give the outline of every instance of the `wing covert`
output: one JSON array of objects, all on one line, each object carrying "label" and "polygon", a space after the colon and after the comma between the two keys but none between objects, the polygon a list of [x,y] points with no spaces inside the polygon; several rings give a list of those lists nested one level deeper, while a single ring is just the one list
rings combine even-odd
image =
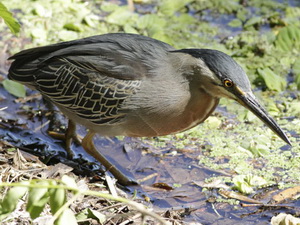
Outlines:
[{"label": "wing covert", "polygon": [[91,65],[74,64],[66,58],[60,58],[55,58],[54,63],[49,63],[49,62],[39,69],[35,77],[36,88],[44,95],[51,99],[55,104],[60,105],[69,110],[76,113],[80,117],[88,120],[96,124],[113,124],[118,122],[124,117],[124,113],[121,112],[122,105],[125,100],[136,93],[141,83],[141,80],[119,79],[97,71]]}]

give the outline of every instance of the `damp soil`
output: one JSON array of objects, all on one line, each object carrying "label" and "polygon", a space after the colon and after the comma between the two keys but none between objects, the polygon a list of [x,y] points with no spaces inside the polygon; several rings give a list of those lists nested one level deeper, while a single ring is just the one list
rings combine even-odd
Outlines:
[{"label": "damp soil", "polygon": [[[270,219],[280,213],[292,214],[300,217],[300,200],[289,196],[278,204],[270,204],[272,196],[281,192],[278,184],[261,187],[252,194],[247,195],[250,199],[259,201],[264,204],[255,204],[248,199],[244,200],[241,196],[234,198],[229,195],[221,195],[219,191],[225,184],[232,189],[232,183],[213,184],[209,187],[205,185],[212,179],[219,176],[231,178],[237,174],[236,168],[216,169],[206,165],[200,160],[213,157],[209,155],[213,144],[204,137],[197,137],[198,145],[178,148],[171,144],[161,146],[152,144],[162,139],[116,138],[109,138],[98,136],[93,139],[98,149],[126,175],[140,181],[140,185],[127,187],[118,186],[129,196],[136,194],[136,198],[143,203],[176,224],[192,223],[197,224],[270,224]],[[81,178],[87,178],[89,183],[105,183],[104,173],[106,169],[85,152],[80,145],[72,144],[74,155],[72,159],[68,157],[63,140],[58,140],[48,135],[48,130],[53,130],[62,133],[66,130],[67,120],[56,108],[51,108],[36,91],[27,90],[27,97],[18,99],[7,92],[1,84],[0,89],[0,165],[12,163],[8,160],[2,160],[2,156],[9,155],[17,149],[37,157],[48,167],[55,166],[62,163],[72,168],[72,172]],[[234,127],[237,123],[236,116],[227,111],[226,107],[218,107],[213,116],[222,115],[229,118],[226,122],[226,127]],[[6,61],[8,57],[8,51],[0,51],[0,79],[5,80],[10,63]],[[217,21],[213,18],[205,18],[210,22],[214,21],[219,27],[227,23],[226,16]],[[229,161],[230,156],[217,156],[219,162],[225,163]],[[14,44],[20,46],[31,41],[14,38],[12,42],[24,42]],[[83,137],[86,132],[84,127],[79,126],[77,130],[79,135]],[[295,143],[299,143],[299,135],[293,131],[288,132],[296,139]],[[250,159],[246,163],[263,164],[259,159]],[[279,147],[282,151],[287,151],[291,148],[283,144]],[[298,1],[294,0],[289,3],[294,6],[299,6]],[[295,151],[290,157],[300,158]],[[278,167],[278,174],[284,170]],[[241,30],[231,30],[236,33]],[[237,136],[230,136],[234,140]],[[211,128],[217,130],[220,128]],[[299,95],[298,91],[295,95]]]}]

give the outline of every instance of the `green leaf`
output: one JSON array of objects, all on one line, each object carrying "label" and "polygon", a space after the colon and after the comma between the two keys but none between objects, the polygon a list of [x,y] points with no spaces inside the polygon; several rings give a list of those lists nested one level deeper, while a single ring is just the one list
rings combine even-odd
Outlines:
[{"label": "green leaf", "polygon": [[244,25],[245,28],[259,24],[262,22],[262,17],[256,16],[255,17],[251,17]]},{"label": "green leaf", "polygon": [[87,15],[83,18],[83,22],[90,27],[96,27],[97,25],[98,18],[94,15]]},{"label": "green leaf", "polygon": [[83,221],[88,219],[88,210],[86,207],[85,209],[76,214],[76,219],[79,221]]},{"label": "green leaf", "polygon": [[233,178],[233,182],[235,186],[234,188],[238,190],[242,193],[246,193],[248,194],[253,192],[253,187],[259,187],[267,184],[266,180],[264,178],[254,175],[249,174],[247,175],[238,175]]},{"label": "green leaf", "polygon": [[285,89],[286,85],[286,80],[280,76],[276,74],[269,68],[264,68],[266,69],[258,69],[257,71],[260,76],[264,81],[269,90],[279,91],[283,91]]},{"label": "green leaf", "polygon": [[64,175],[61,180],[62,180],[63,183],[69,187],[75,188],[77,189],[78,187],[74,178],[70,177],[66,175]]},{"label": "green leaf", "polygon": [[114,11],[109,15],[106,17],[106,21],[109,23],[123,26],[128,23],[134,24],[135,19],[136,21],[137,16],[138,15],[134,13],[129,10],[127,6],[125,7],[120,7]]},{"label": "green leaf", "polygon": [[94,210],[88,208],[88,217],[94,219],[95,219],[101,224],[103,224],[106,220],[106,216],[103,214],[95,210]]},{"label": "green leaf", "polygon": [[27,205],[27,209],[26,209],[30,214],[31,218],[34,219],[40,216],[40,215],[49,199],[49,198],[48,194],[45,194],[45,195],[41,197],[38,201],[33,204],[29,204]]},{"label": "green leaf", "polygon": [[70,30],[62,30],[58,32],[58,37],[61,39],[59,40],[66,41],[73,40],[78,38],[78,33]]},{"label": "green leaf", "polygon": [[231,20],[228,24],[229,26],[234,27],[241,27],[242,25],[242,21],[239,19],[235,19]]},{"label": "green leaf", "polygon": [[136,24],[139,29],[157,30],[161,29],[166,26],[167,22],[164,18],[159,17],[158,15],[148,14],[143,16],[142,16],[138,19]]},{"label": "green leaf", "polygon": [[299,58],[297,59],[296,60],[293,65],[292,70],[295,77],[295,81],[297,85],[298,90],[300,90],[300,60]]},{"label": "green leaf", "polygon": [[205,124],[211,129],[217,129],[222,123],[222,122],[219,118],[214,116],[212,116],[208,117],[205,121]]},{"label": "green leaf", "polygon": [[68,23],[64,25],[63,28],[71,31],[80,32],[82,31],[82,29],[79,24],[69,23]]},{"label": "green leaf", "polygon": [[[1,214],[10,213],[14,211],[17,205],[19,199],[23,197],[24,195],[28,190],[28,188],[26,187],[13,187],[8,191],[3,200],[1,203],[1,211],[0,209]],[[24,183],[24,184],[29,182],[21,182]]]},{"label": "green leaf", "polygon": [[182,8],[189,3],[193,1],[194,0],[162,0],[160,3],[159,8],[162,13],[168,16],[171,16],[176,12]]},{"label": "green leaf", "polygon": [[62,189],[53,189],[49,190],[50,199],[49,200],[51,210],[52,214],[56,213],[64,204],[66,201],[66,195],[65,190],[61,188]]},{"label": "green leaf", "polygon": [[22,97],[22,98],[26,96],[26,91],[24,85],[21,84],[11,80],[5,79],[2,83],[6,91],[7,91],[11,94],[17,97]]},{"label": "green leaf", "polygon": [[[29,193],[27,205],[26,209],[30,214],[31,218],[34,219],[38,217],[42,211],[44,207],[48,201],[49,197],[48,188],[31,188],[29,191]],[[47,181],[41,181],[43,182],[39,182],[38,185],[47,185],[50,183]]]},{"label": "green leaf", "polygon": [[68,208],[65,210],[64,210],[57,220],[53,223],[56,225],[78,225],[76,218],[72,210]]},{"label": "green leaf", "polygon": [[[242,148],[250,152],[252,156],[257,157],[266,156],[270,154],[270,148],[268,144],[270,141],[268,137],[263,135],[258,135],[260,136],[256,136],[255,141],[251,140],[252,141],[243,141],[243,143],[241,145]],[[251,114],[253,117],[253,118],[257,119],[253,113],[251,113]],[[248,113],[250,114],[250,112]]]},{"label": "green leaf", "polygon": [[291,102],[289,105],[289,107],[287,113],[289,113],[296,116],[300,116],[300,102]]},{"label": "green leaf", "polygon": [[140,33],[134,28],[130,25],[129,24],[125,24],[123,28],[125,33],[129,33],[138,34]]},{"label": "green leaf", "polygon": [[45,40],[47,39],[47,32],[44,27],[35,27],[30,30],[30,35],[33,37],[31,38]]},{"label": "green leaf", "polygon": [[247,10],[243,7],[241,8],[239,8],[236,15],[237,19],[239,19],[241,21],[246,21],[247,17]]},{"label": "green leaf", "polygon": [[107,219],[105,215],[95,210],[89,209],[91,208],[86,208],[76,215],[76,219],[79,220],[86,220],[90,218],[92,219],[96,219],[100,224],[103,224],[106,220]]},{"label": "green leaf", "polygon": [[4,5],[0,1],[0,17],[2,17],[7,25],[11,31],[11,32],[15,34],[19,33],[20,29],[20,24],[14,19],[12,15]]},{"label": "green leaf", "polygon": [[45,7],[42,5],[37,3],[37,4],[34,5],[33,14],[38,15],[36,16],[42,17],[46,15],[47,14],[46,11],[47,11]]},{"label": "green leaf", "polygon": [[292,50],[296,51],[300,50],[300,28],[299,28],[295,26],[292,25],[285,27],[280,30],[276,38],[275,43],[277,49],[287,52],[294,51]]},{"label": "green leaf", "polygon": [[114,3],[108,2],[102,2],[101,5],[101,10],[105,12],[112,12],[118,9],[120,6]]}]

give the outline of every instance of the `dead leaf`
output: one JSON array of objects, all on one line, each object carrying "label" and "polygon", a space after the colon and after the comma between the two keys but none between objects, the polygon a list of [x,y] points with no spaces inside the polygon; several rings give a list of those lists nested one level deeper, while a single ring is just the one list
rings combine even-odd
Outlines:
[{"label": "dead leaf", "polygon": [[230,198],[235,199],[246,202],[257,204],[263,204],[262,202],[255,200],[251,198],[245,196],[236,192],[232,191],[228,191],[220,189],[219,192],[219,194],[226,198]]},{"label": "dead leaf", "polygon": [[293,216],[289,214],[281,213],[280,214],[274,217],[272,217],[271,221],[271,225],[300,225],[300,219]]},{"label": "dead leaf", "polygon": [[27,161],[23,155],[20,150],[17,149],[14,155],[13,160],[14,164],[19,170],[27,168],[25,164],[26,164]]},{"label": "dead leaf", "polygon": [[143,178],[138,180],[138,183],[141,183],[151,179],[154,177],[157,177],[158,175],[158,173],[153,173],[145,177],[143,177]]},{"label": "dead leaf", "polygon": [[226,189],[226,190],[230,189],[230,187],[224,183],[221,179],[219,179],[215,180],[211,181],[213,182],[207,183],[203,181],[193,181],[194,184],[200,187],[205,188],[219,188]]},{"label": "dead leaf", "polygon": [[27,102],[31,101],[35,99],[39,99],[41,98],[41,94],[39,93],[37,93],[35,94],[21,98],[16,99],[15,102],[17,103],[21,103],[23,104]]},{"label": "dead leaf", "polygon": [[53,166],[47,166],[49,167],[45,170],[41,172],[41,178],[47,179],[48,178],[53,178],[59,175],[67,174],[73,170],[74,169],[64,164],[60,163],[57,164]]},{"label": "dead leaf", "polygon": [[32,162],[39,163],[43,165],[44,165],[39,159],[39,157],[24,151],[20,150],[19,151],[20,153],[24,158],[27,162]]},{"label": "dead leaf", "polygon": [[278,204],[279,203],[280,203],[287,199],[291,199],[295,196],[300,193],[300,186],[294,186],[296,187],[289,188],[284,190],[277,194],[272,197],[272,201],[273,201]]},{"label": "dead leaf", "polygon": [[155,183],[152,185],[153,187],[163,189],[168,191],[173,190],[173,187],[172,187],[165,183],[160,183],[162,182],[158,183]]}]

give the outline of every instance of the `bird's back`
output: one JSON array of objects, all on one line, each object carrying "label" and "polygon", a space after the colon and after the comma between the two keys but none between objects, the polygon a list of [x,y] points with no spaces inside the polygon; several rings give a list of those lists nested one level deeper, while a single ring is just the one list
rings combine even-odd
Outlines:
[{"label": "bird's back", "polygon": [[[158,74],[154,72],[157,68],[165,64],[162,62],[167,59],[168,50],[175,50],[167,44],[147,37],[131,34],[106,34],[68,42],[64,42],[52,45],[25,50],[9,58],[14,60],[9,70],[9,78],[24,84],[33,89],[40,91],[42,95],[51,101],[56,105],[71,119],[79,122],[90,128],[94,128],[94,124],[101,125],[106,124],[115,124],[124,120],[126,104],[123,104],[139,91],[144,80],[150,80],[154,76],[164,76],[164,74]],[[137,103],[133,106],[126,106],[136,108]]]},{"label": "bird's back", "polygon": [[[16,54],[9,58],[14,60],[10,68],[8,76],[10,79],[29,84],[30,82],[34,82],[34,73],[38,70],[46,63],[57,58],[63,58],[67,57],[78,63],[87,63],[99,70],[105,70],[108,76],[110,71],[112,71],[112,75],[125,79],[137,78],[140,74],[146,70],[148,66],[155,67],[154,63],[158,61],[157,58],[164,58],[167,51],[175,49],[168,44],[141,35],[117,33],[100,35],[99,35],[77,40],[59,43],[51,45],[24,50]],[[124,75],[120,75],[118,68],[125,67],[124,66],[128,68],[122,68]],[[134,68],[136,74],[132,74],[132,70]],[[129,69],[129,73],[125,72]]]}]

